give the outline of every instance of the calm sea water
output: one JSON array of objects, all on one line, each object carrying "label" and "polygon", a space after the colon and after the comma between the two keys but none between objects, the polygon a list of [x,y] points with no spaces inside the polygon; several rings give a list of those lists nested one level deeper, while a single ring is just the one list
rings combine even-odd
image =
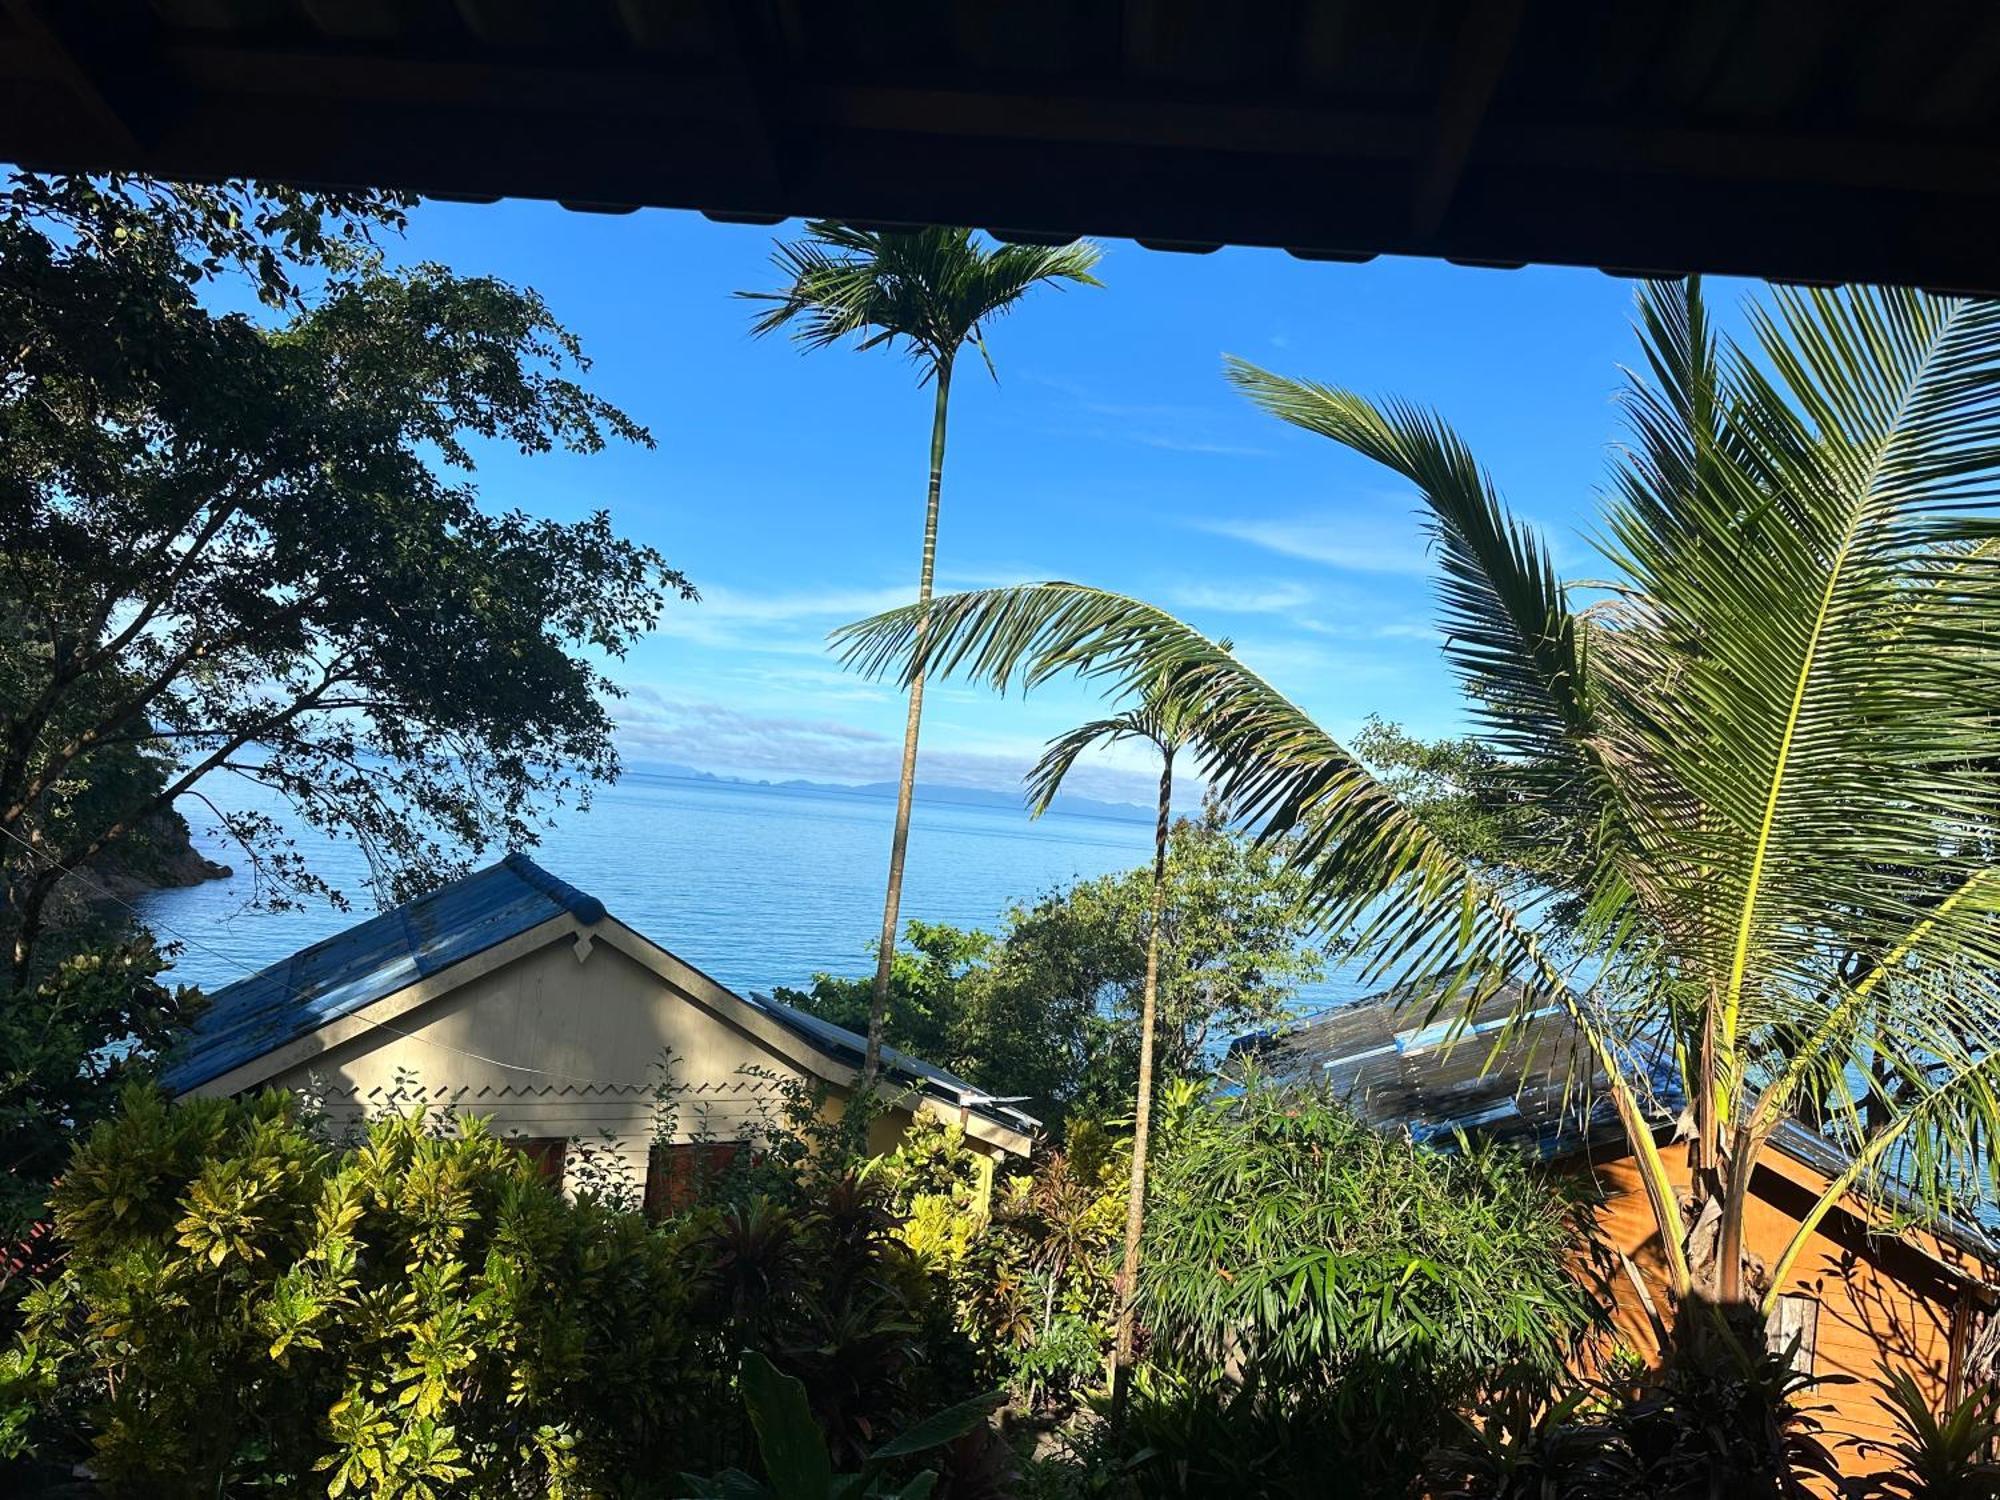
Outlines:
[{"label": "calm sea water", "polygon": [[[733,988],[755,990],[807,983],[815,972],[859,974],[873,970],[867,951],[878,923],[894,804],[884,799],[762,788],[630,772],[581,815],[570,813],[532,854],[553,873],[601,899],[611,913]],[[919,800],[914,811],[902,916],[996,930],[1006,910],[1070,881],[1140,866],[1150,857],[1150,823],[1055,813],[1036,821],[1012,809]],[[241,870],[234,878],[146,895],[135,903],[165,940],[182,939],[181,979],[217,988],[349,925],[374,910],[365,861],[353,846],[299,834],[299,846],[355,904],[347,915],[318,902],[297,913],[250,910],[251,884],[239,854],[203,833],[204,808],[185,807],[203,853]],[[1315,1006],[1352,992],[1337,980],[1301,998]]]}]

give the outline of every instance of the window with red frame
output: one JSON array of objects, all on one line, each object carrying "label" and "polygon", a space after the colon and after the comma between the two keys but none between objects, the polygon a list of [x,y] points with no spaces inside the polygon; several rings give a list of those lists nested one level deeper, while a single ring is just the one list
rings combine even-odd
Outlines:
[{"label": "window with red frame", "polygon": [[739,1142],[698,1141],[694,1142],[655,1142],[650,1150],[643,1208],[649,1217],[656,1220],[681,1212],[698,1200],[705,1185],[730,1167],[743,1148]]},{"label": "window with red frame", "polygon": [[508,1142],[534,1165],[540,1177],[558,1187],[562,1185],[566,1159],[567,1139],[559,1137],[515,1137]]}]

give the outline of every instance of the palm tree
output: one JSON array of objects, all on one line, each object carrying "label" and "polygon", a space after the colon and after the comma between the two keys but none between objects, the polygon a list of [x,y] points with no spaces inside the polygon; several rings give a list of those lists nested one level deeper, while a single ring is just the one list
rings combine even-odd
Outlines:
[{"label": "palm tree", "polygon": [[1147,948],[1139,1031],[1139,1054],[1132,1151],[1113,1363],[1113,1421],[1122,1418],[1133,1360],[1135,1312],[1143,1224],[1152,1101],[1158,985],[1165,912],[1174,763],[1177,756],[1193,739],[1196,725],[1182,702],[1156,689],[1143,692],[1136,708],[1084,724],[1055,739],[1029,774],[1030,803],[1036,817],[1047,810],[1080,754],[1094,747],[1137,739],[1153,745],[1160,757]]},{"label": "palm tree", "polygon": [[[1551,918],[1561,893],[1460,857],[1327,732],[1227,652],[1165,613],[1132,599],[1062,582],[939,598],[920,640],[910,611],[892,612],[839,633],[851,664],[966,672],[1003,687],[1078,671],[1116,691],[1160,682],[1198,726],[1197,756],[1215,792],[1269,833],[1294,830],[1319,913],[1356,933],[1369,973],[1468,1012],[1513,978],[1524,985],[1517,1025],[1550,1006],[1565,1012],[1606,1082],[1641,1173],[1685,1333],[1751,1322],[1780,1295],[1810,1234],[1845,1194],[1892,1176],[1943,1202],[1992,1161],[2000,1109],[2000,884],[1994,865],[2000,758],[1992,707],[2000,693],[2000,304],[1896,290],[1782,290],[1750,309],[1747,344],[1712,332],[1697,282],[1649,285],[1638,299],[1644,373],[1628,381],[1629,428],[1605,502],[1597,602],[1574,608],[1541,538],[1511,514],[1462,440],[1433,413],[1230,363],[1230,379],[1267,412],[1386,465],[1419,492],[1435,543],[1446,648],[1488,744],[1509,758],[1512,794],[1591,832],[1565,924]],[[1772,1133],[1800,1113],[1846,1148],[1850,1162],[1812,1206],[1766,1275],[1747,1265],[1743,1237],[1750,1182]],[[1686,1110],[1688,1211],[1658,1140],[1662,1107]]]},{"label": "palm tree", "polygon": [[[773,259],[786,284],[779,291],[737,294],[772,305],[752,325],[759,337],[789,327],[799,343],[814,350],[854,338],[859,349],[900,346],[918,365],[920,382],[934,386],[928,488],[916,608],[921,612],[931,600],[951,381],[956,357],[968,342],[977,348],[991,377],[998,379],[983,334],[988,322],[1009,312],[1032,287],[1044,284],[1099,284],[1091,274],[1100,252],[1085,240],[1061,247],[986,246],[967,229],[872,230],[816,219],[801,240],[777,245]],[[871,1087],[878,1073],[898,919],[924,690],[922,670],[911,675],[896,810],[862,1082]]]}]

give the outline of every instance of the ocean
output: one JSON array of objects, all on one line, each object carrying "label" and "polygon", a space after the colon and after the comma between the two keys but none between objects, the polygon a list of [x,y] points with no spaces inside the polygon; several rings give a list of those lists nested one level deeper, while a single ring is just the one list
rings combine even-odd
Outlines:
[{"label": "ocean", "polygon": [[[569,812],[530,855],[557,876],[601,899],[612,914],[734,989],[765,992],[776,986],[804,987],[816,972],[856,975],[873,971],[868,949],[878,925],[894,804],[889,800],[829,791],[761,786],[629,771],[584,813]],[[1072,881],[1141,866],[1150,859],[1150,821],[1055,812],[1035,821],[1016,808],[953,802],[945,792],[918,798],[913,815],[901,916],[997,931],[1007,910]],[[184,806],[200,852],[237,870],[232,878],[146,894],[133,903],[164,941],[181,943],[176,978],[217,989],[351,924],[375,911],[366,862],[355,846],[294,828],[298,848],[354,905],[347,914],[314,900],[298,911],[253,910],[251,877],[242,854],[205,831],[206,808]],[[1338,973],[1300,996],[1302,1008],[1316,1008],[1352,996],[1354,986]],[[275,813],[275,804],[239,801]]]}]

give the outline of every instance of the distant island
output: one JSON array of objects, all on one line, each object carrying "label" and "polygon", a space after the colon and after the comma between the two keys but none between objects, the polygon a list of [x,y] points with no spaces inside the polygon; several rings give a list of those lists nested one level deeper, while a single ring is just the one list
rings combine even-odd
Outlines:
[{"label": "distant island", "polygon": [[[652,780],[697,782],[712,785],[735,786],[792,794],[850,796],[892,801],[897,793],[897,783],[890,781],[859,784],[829,783],[800,779],[777,781],[724,776],[675,763],[649,762],[627,767],[625,777]],[[1013,809],[1026,813],[1024,795],[984,788],[918,782],[915,794],[919,802],[937,805],[957,805]],[[1152,809],[1131,803],[1103,801],[1069,793],[1058,794],[1050,809],[1050,814],[1147,823],[1155,816]]]}]

